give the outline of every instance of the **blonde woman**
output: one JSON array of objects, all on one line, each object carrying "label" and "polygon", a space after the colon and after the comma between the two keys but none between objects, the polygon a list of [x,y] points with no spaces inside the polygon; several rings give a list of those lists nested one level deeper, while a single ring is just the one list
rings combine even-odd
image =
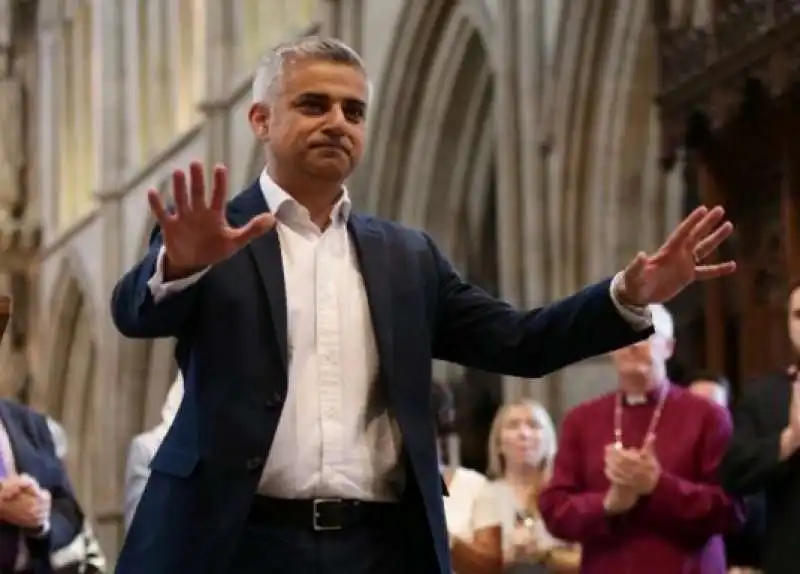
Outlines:
[{"label": "blonde woman", "polygon": [[546,529],[537,509],[537,495],[550,478],[557,445],[555,429],[551,418],[543,406],[535,401],[521,400],[503,406],[496,414],[489,437],[489,464],[488,475],[491,480],[479,496],[476,505],[475,525],[477,529],[484,524],[500,524],[503,561],[507,568],[518,567],[521,572],[527,571],[523,565],[539,565],[538,570],[531,566],[529,571],[575,573],[579,571],[580,553],[578,548],[553,538]]}]

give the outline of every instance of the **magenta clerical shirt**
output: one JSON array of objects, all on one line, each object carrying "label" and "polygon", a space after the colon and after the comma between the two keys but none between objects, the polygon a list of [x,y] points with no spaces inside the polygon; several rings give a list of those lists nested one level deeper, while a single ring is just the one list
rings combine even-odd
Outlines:
[{"label": "magenta clerical shirt", "polygon": [[[717,482],[717,470],[732,433],[730,417],[721,407],[677,387],[669,386],[663,412],[656,431],[655,451],[663,470],[654,492],[643,498],[626,514],[614,517],[606,517],[602,502],[609,485],[604,473],[604,448],[614,442],[614,414],[616,395],[612,393],[580,405],[569,413],[563,421],[552,480],[539,498],[540,510],[549,531],[556,537],[582,544],[582,574],[725,574],[726,568],[722,535],[738,527],[743,517],[741,506],[726,495]],[[644,404],[624,404],[622,417],[623,443],[626,448],[640,448],[658,400],[652,393]]]}]

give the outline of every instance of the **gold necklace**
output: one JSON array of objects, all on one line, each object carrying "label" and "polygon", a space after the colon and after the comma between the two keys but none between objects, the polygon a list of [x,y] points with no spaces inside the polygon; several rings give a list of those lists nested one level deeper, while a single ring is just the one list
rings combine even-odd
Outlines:
[{"label": "gold necklace", "polygon": [[[614,437],[615,441],[614,446],[617,450],[624,448],[623,441],[622,418],[623,404],[623,392],[617,392],[614,416]],[[669,388],[663,388],[656,408],[651,418],[645,438],[645,443],[651,435],[655,439],[655,431],[662,414],[667,395],[669,394]]]}]

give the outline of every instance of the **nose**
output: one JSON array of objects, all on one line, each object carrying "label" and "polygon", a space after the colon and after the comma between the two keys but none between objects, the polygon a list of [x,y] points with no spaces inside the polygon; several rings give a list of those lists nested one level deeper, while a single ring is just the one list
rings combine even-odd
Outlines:
[{"label": "nose", "polygon": [[330,137],[342,137],[345,133],[345,127],[347,120],[341,106],[337,105],[332,105],[328,114],[326,125],[323,132]]}]

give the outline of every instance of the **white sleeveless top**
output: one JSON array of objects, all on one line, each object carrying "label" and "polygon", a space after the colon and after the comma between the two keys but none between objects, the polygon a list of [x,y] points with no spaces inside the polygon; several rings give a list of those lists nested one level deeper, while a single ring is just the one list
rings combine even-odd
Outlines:
[{"label": "white sleeveless top", "polygon": [[454,472],[448,488],[449,496],[444,498],[445,515],[448,531],[451,535],[468,541],[472,539],[475,530],[474,513],[475,502],[487,483],[486,477],[478,472],[469,469],[458,467]]}]

